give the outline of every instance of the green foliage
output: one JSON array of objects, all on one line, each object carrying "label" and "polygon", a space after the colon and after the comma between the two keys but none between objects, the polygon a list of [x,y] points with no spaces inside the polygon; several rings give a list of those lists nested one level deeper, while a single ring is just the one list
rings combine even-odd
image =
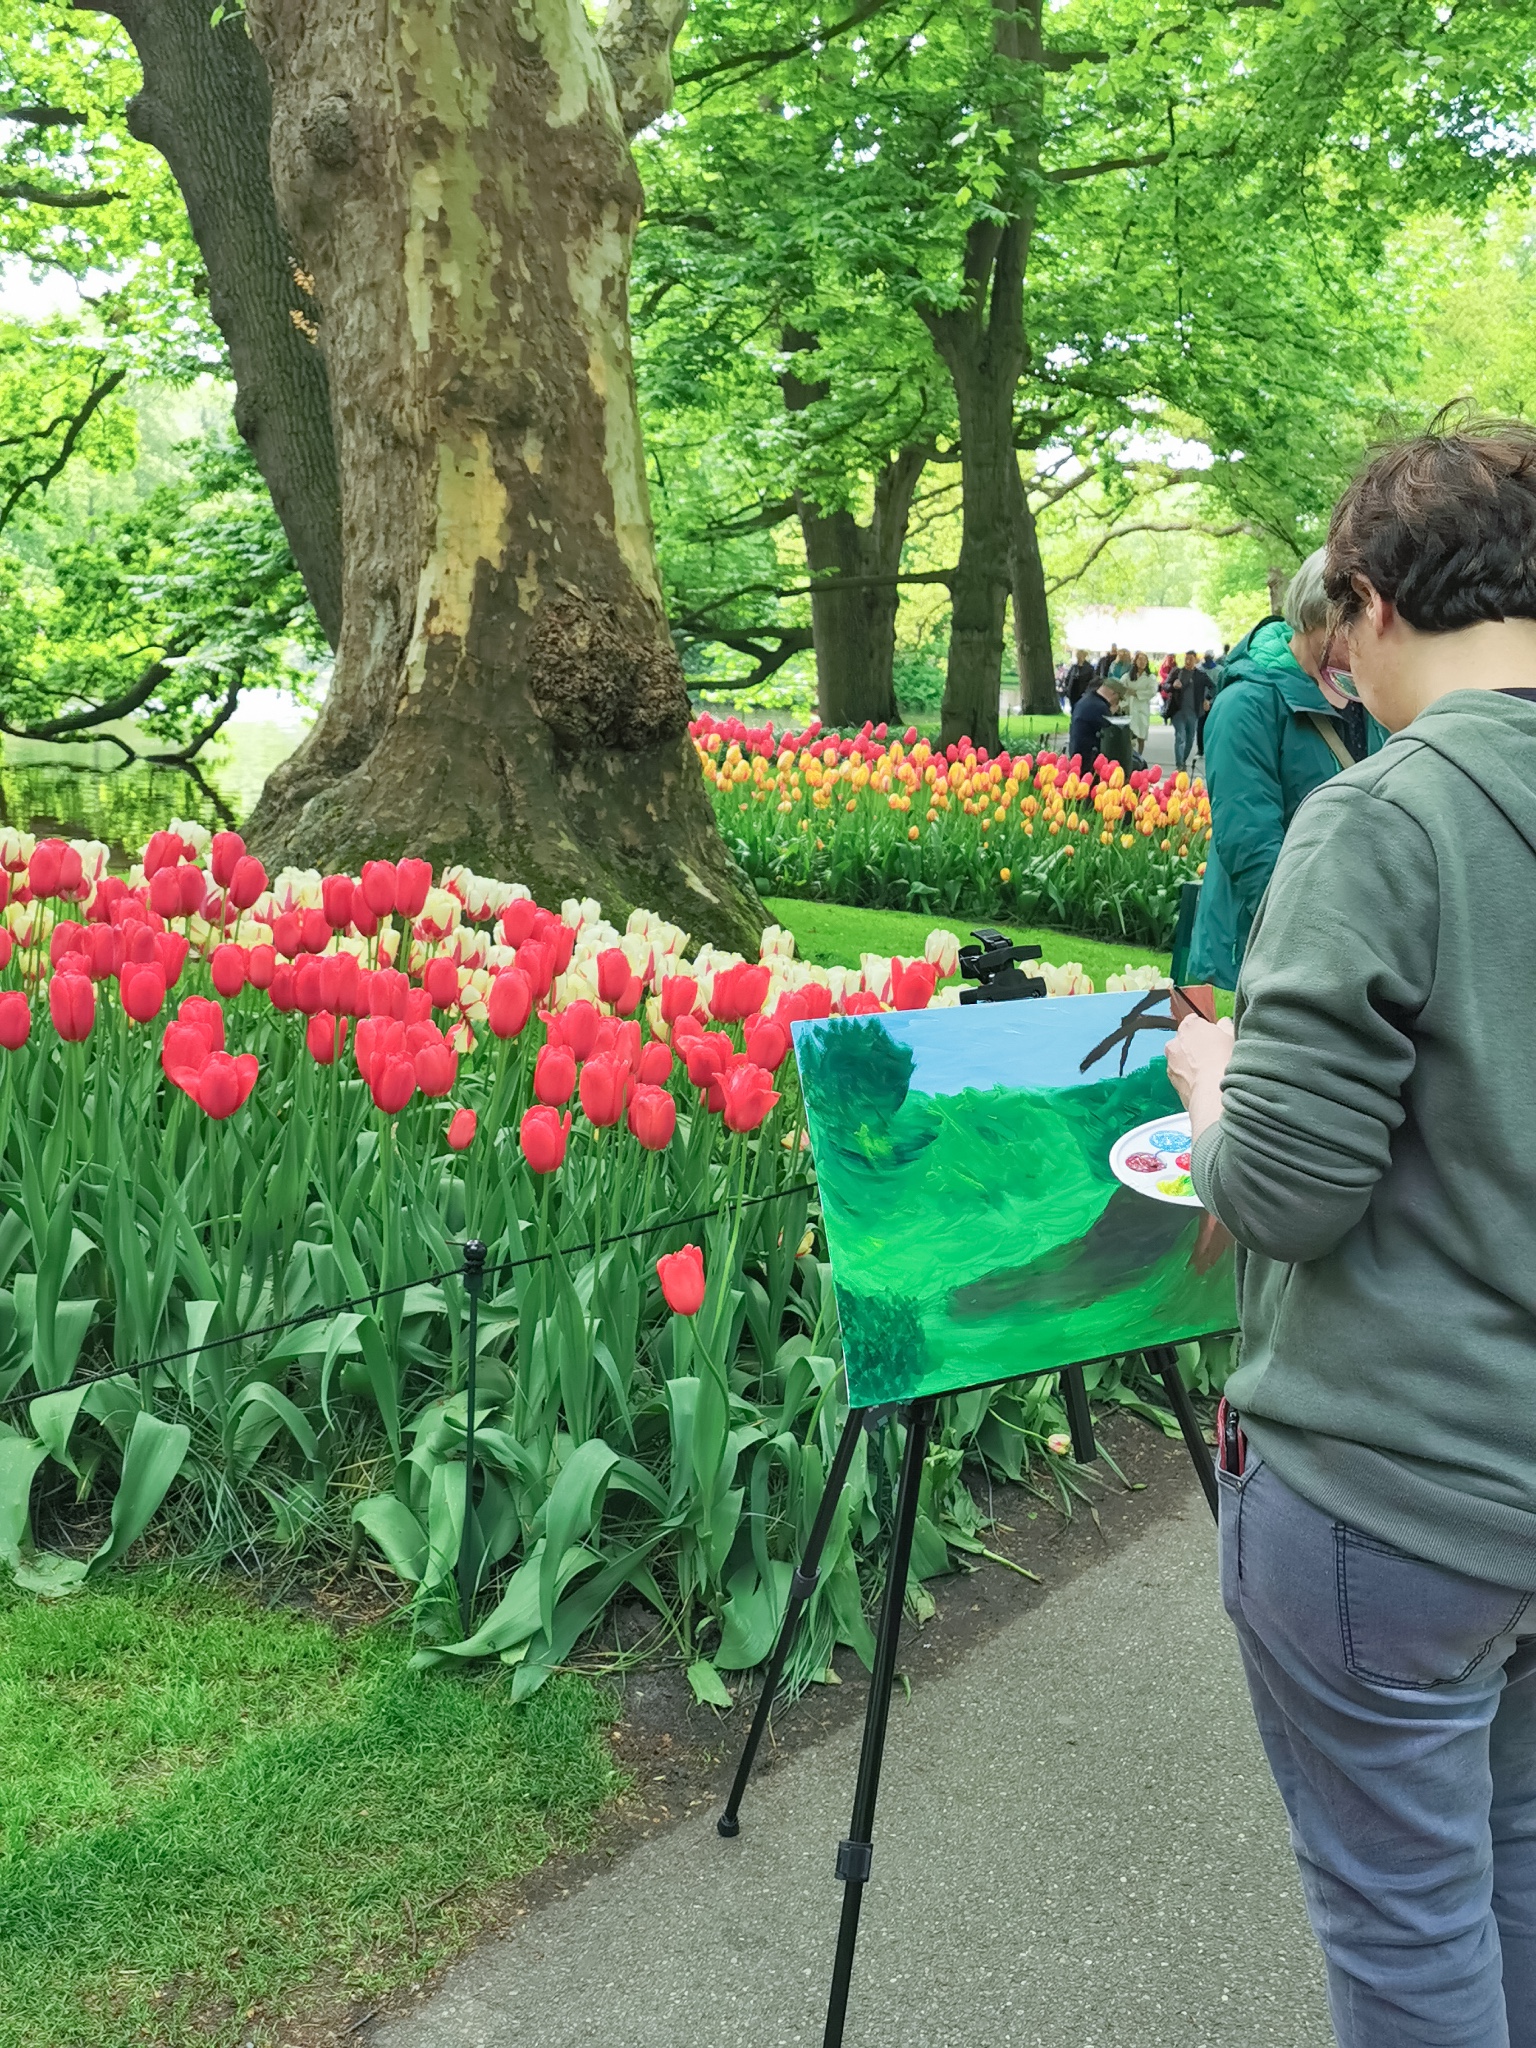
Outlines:
[{"label": "green foliage", "polygon": [[65,1603],[32,1601],[0,1587],[0,2044],[5,2048],[128,2048],[151,2037],[162,2048],[243,2041],[248,2008],[280,2007],[322,1970],[350,1989],[384,1990],[450,1956],[474,1930],[471,1898],[444,1905],[443,1893],[483,1889],[535,1866],[558,1844],[581,1842],[591,1813],[619,1787],[603,1738],[607,1704],[583,1679],[562,1675],[528,1704],[513,1706],[506,1681],[455,1685],[409,1673],[397,1632],[381,1627],[341,1637],[316,1621],[262,1609],[235,1591],[144,1571],[83,1591]]},{"label": "green foliage", "polygon": [[326,649],[269,497],[245,447],[231,435],[189,447],[183,474],[84,523],[48,503],[33,516],[13,553],[0,552],[0,570],[9,600],[0,625],[0,713],[7,728],[46,737],[132,714],[143,732],[171,747],[195,746],[227,715],[241,689],[273,685],[307,694]]}]

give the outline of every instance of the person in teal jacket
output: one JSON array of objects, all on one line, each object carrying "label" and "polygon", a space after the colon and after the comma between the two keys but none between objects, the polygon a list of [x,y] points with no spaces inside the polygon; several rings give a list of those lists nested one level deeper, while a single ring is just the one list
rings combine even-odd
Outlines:
[{"label": "person in teal jacket", "polygon": [[1328,635],[1328,601],[1322,579],[1323,549],[1304,560],[1286,592],[1284,617],[1266,620],[1240,641],[1223,662],[1205,736],[1204,766],[1212,813],[1212,835],[1185,973],[1189,981],[1234,990],[1251,926],[1268,885],[1287,830],[1303,800],[1352,761],[1376,752],[1385,737],[1380,727],[1319,677]]}]

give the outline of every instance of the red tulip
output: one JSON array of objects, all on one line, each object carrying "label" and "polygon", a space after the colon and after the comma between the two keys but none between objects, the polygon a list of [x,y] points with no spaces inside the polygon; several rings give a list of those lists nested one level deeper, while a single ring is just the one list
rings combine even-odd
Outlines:
[{"label": "red tulip", "polygon": [[224,1052],[213,1052],[199,1072],[189,1093],[211,1119],[224,1120],[247,1101],[256,1081],[260,1067],[256,1055],[248,1053],[233,1057]]},{"label": "red tulip", "polygon": [[421,980],[436,1008],[445,1009],[457,1004],[459,990],[458,964],[452,959],[439,957],[427,961]]},{"label": "red tulip", "polygon": [[9,930],[4,927],[0,927],[0,972],[8,967],[11,961],[14,945],[12,935]]},{"label": "red tulip", "polygon": [[382,1021],[366,1014],[358,1021],[354,1039],[354,1058],[359,1073],[365,1084],[369,1081],[374,1053],[379,1048],[382,1032],[386,1028]]},{"label": "red tulip", "polygon": [[705,1028],[697,1015],[690,1011],[680,1014],[672,1024],[671,1033],[671,1041],[680,1056],[688,1039],[702,1035]]},{"label": "red tulip", "polygon": [[[117,971],[120,963],[121,947],[121,934],[110,925],[97,923],[86,926],[82,948],[91,978],[98,980],[106,979]],[[0,965],[6,964],[0,956]]]},{"label": "red tulip", "polygon": [[516,898],[506,906],[501,915],[500,928],[504,943],[517,949],[532,936],[538,907],[530,898]]},{"label": "red tulip", "polygon": [[926,1009],[932,1000],[938,977],[938,965],[922,960],[908,963],[893,961],[891,980],[891,999],[893,1007],[899,1011]]},{"label": "red tulip", "polygon": [[239,995],[246,982],[248,956],[245,947],[232,942],[224,942],[214,948],[210,960],[210,975],[214,986],[220,996],[230,1000]]},{"label": "red tulip", "polygon": [[831,1014],[831,990],[823,983],[809,983],[796,990],[782,995],[774,1011],[775,1018],[787,1027],[795,1021],[828,1018]]},{"label": "red tulip", "polygon": [[179,834],[161,830],[152,834],[145,848],[142,863],[146,879],[151,879],[160,869],[177,865],[191,849],[186,847]]},{"label": "red tulip", "polygon": [[173,988],[179,980],[189,949],[189,942],[185,936],[177,933],[161,932],[152,935],[154,957],[162,971],[167,989]]},{"label": "red tulip", "polygon": [[661,1015],[668,1024],[673,1024],[682,1016],[692,1011],[698,999],[699,985],[694,977],[683,975],[671,975],[663,978],[661,985]]},{"label": "red tulip", "polygon": [[54,974],[49,983],[49,1006],[53,1024],[60,1038],[68,1042],[81,1042],[89,1036],[95,1020],[96,1000],[94,985],[86,974],[65,972]]},{"label": "red tulip", "polygon": [[277,964],[275,948],[268,944],[260,943],[251,947],[248,952],[246,964],[246,973],[251,986],[259,990],[270,989]]},{"label": "red tulip", "polygon": [[162,1038],[160,1058],[163,1070],[174,1085],[191,1095],[195,1093],[196,1079],[214,1050],[206,1034],[195,1025],[175,1020],[167,1026]]},{"label": "red tulip", "polygon": [[348,1020],[323,1011],[310,1016],[306,1031],[306,1043],[308,1051],[318,1065],[331,1066],[344,1049],[349,1026]]},{"label": "red tulip", "polygon": [[332,940],[332,930],[322,910],[312,907],[303,910],[300,921],[301,927],[300,950],[310,954],[318,954],[323,952]]},{"label": "red tulip", "polygon": [[545,1174],[555,1171],[564,1161],[572,1120],[569,1110],[562,1119],[553,1107],[537,1105],[529,1108],[522,1117],[519,1129],[519,1142],[525,1157],[534,1173]]},{"label": "red tulip", "polygon": [[431,1098],[441,1098],[450,1093],[457,1078],[457,1057],[440,1034],[434,1042],[424,1045],[415,1052],[414,1061],[416,1081],[423,1094]]},{"label": "red tulip", "polygon": [[418,1024],[430,1022],[432,1006],[431,999],[425,989],[412,987],[408,984],[400,1000],[399,1016],[406,1024]]},{"label": "red tulip", "polygon": [[533,1089],[537,1102],[548,1107],[559,1107],[567,1103],[576,1087],[576,1060],[568,1046],[547,1044],[539,1050],[535,1063]]},{"label": "red tulip", "polygon": [[379,918],[368,906],[359,887],[355,887],[352,901],[351,930],[364,938],[372,938],[379,929]]},{"label": "red tulip", "polygon": [[369,1080],[370,1092],[377,1107],[388,1116],[397,1115],[409,1102],[417,1086],[416,1068],[412,1060],[402,1054],[390,1053],[373,1059]]},{"label": "red tulip", "polygon": [[160,866],[149,879],[148,888],[150,907],[159,916],[168,918],[180,915],[180,891],[177,868],[170,866]]},{"label": "red tulip", "polygon": [[157,964],[125,964],[120,981],[120,994],[123,1007],[130,1018],[139,1023],[149,1023],[159,1014],[164,1002],[166,991],[166,977],[161,967]]},{"label": "red tulip", "polygon": [[630,1084],[629,1064],[615,1053],[596,1054],[585,1063],[581,1071],[579,1092],[582,1109],[592,1124],[600,1128],[615,1125],[623,1114]]},{"label": "red tulip", "polygon": [[363,972],[355,955],[343,952],[324,956],[321,962],[323,1002],[322,1007],[338,1014],[360,1015],[366,1007]]},{"label": "red tulip", "polygon": [[145,922],[126,921],[117,928],[121,934],[123,964],[146,965],[160,964],[156,941],[158,935]]},{"label": "red tulip", "polygon": [[632,1075],[636,1070],[641,1056],[641,1031],[638,1021],[603,1019],[606,1039],[595,1048],[599,1051],[611,1051],[623,1059]]},{"label": "red tulip", "polygon": [[579,1062],[589,1059],[596,1049],[601,1017],[594,1005],[584,999],[578,999],[561,1012],[550,1030],[551,1041],[567,1045]]},{"label": "red tulip", "polygon": [[706,1287],[702,1251],[697,1245],[687,1244],[680,1251],[658,1258],[656,1265],[664,1299],[674,1313],[689,1317],[697,1314],[703,1303]]},{"label": "red tulip", "polygon": [[842,1015],[847,1016],[855,1016],[879,1014],[883,1012],[885,1007],[878,996],[868,991],[858,991],[844,997],[842,1005]]},{"label": "red tulip", "polygon": [[488,1002],[488,1021],[493,1034],[504,1040],[519,1035],[527,1023],[532,1010],[533,994],[526,976],[515,966],[499,973],[492,986]]},{"label": "red tulip", "polygon": [[312,955],[304,955],[295,962],[292,971],[293,1006],[308,1017],[318,1014],[326,1005],[324,996],[322,963]]},{"label": "red tulip", "polygon": [[397,885],[397,872],[393,862],[376,860],[363,863],[360,881],[360,890],[365,904],[374,915],[381,918],[394,910]]},{"label": "red tulip", "polygon": [[0,992],[0,1047],[14,1052],[28,1041],[31,1023],[31,1010],[27,997],[19,991]]},{"label": "red tulip", "polygon": [[38,842],[28,864],[28,885],[34,898],[69,897],[78,889],[83,878],[83,868],[80,855],[75,849],[58,839],[46,839]]},{"label": "red tulip", "polygon": [[422,911],[432,880],[432,865],[424,859],[404,858],[397,865],[393,908],[405,919],[415,919]]},{"label": "red tulip", "polygon": [[673,1055],[669,1046],[662,1040],[656,1039],[648,1042],[643,1048],[635,1067],[636,1079],[643,1085],[661,1086],[669,1080],[673,1064]]},{"label": "red tulip", "polygon": [[272,922],[272,942],[277,954],[290,959],[300,951],[303,937],[303,915],[295,909],[277,915]]},{"label": "red tulip", "polygon": [[530,939],[516,949],[515,964],[527,981],[534,999],[541,1000],[550,990],[555,972],[553,953],[541,940]]},{"label": "red tulip", "polygon": [[597,953],[596,962],[598,995],[601,1001],[611,1005],[617,1003],[627,987],[632,975],[632,970],[627,956],[620,947],[612,947]]},{"label": "red tulip", "polygon": [[461,1151],[466,1149],[473,1143],[477,1127],[477,1115],[475,1109],[463,1107],[455,1112],[450,1121],[447,1133],[447,1143],[450,1150]]},{"label": "red tulip", "polygon": [[332,927],[343,930],[351,924],[356,886],[350,876],[343,874],[331,874],[322,879],[322,899],[325,918]]},{"label": "red tulip", "polygon": [[85,929],[77,923],[61,919],[55,924],[50,939],[49,950],[50,964],[56,968],[66,954],[79,951]]},{"label": "red tulip", "polygon": [[550,951],[553,973],[557,977],[565,972],[573,954],[576,936],[575,929],[550,913],[542,913],[545,922],[538,930],[537,936]]},{"label": "red tulip", "polygon": [[734,1049],[724,1032],[702,1032],[695,1036],[689,1037],[680,1048],[690,1080],[696,1087],[705,1088],[718,1079],[734,1057]]},{"label": "red tulip", "polygon": [[237,861],[227,888],[229,901],[236,910],[242,911],[250,908],[267,889],[266,871],[259,860],[247,854]]},{"label": "red tulip", "polygon": [[639,975],[632,973],[623,991],[617,1000],[614,1007],[621,1016],[630,1017],[638,1010],[644,994],[644,985]]},{"label": "red tulip", "polygon": [[760,964],[740,963],[715,974],[710,1001],[711,1014],[722,1023],[736,1022],[761,1011],[771,980],[770,969]]},{"label": "red tulip", "polygon": [[225,1020],[222,1005],[210,999],[194,995],[183,999],[178,1009],[176,1022],[197,1029],[206,1037],[210,1050],[225,1050]]},{"label": "red tulip", "polygon": [[676,1127],[676,1104],[667,1089],[642,1083],[636,1087],[628,1109],[628,1128],[646,1150],[661,1151],[670,1143]]},{"label": "red tulip", "polygon": [[784,1023],[768,1017],[754,1017],[747,1020],[744,1032],[747,1055],[754,1064],[770,1073],[775,1073],[789,1052],[791,1042],[788,1028]]},{"label": "red tulip", "polygon": [[291,962],[284,961],[275,966],[269,992],[273,1008],[282,1014],[290,1013],[297,1008],[294,970]]},{"label": "red tulip", "polygon": [[771,1076],[760,1067],[745,1061],[721,1077],[720,1085],[723,1095],[723,1116],[727,1128],[736,1132],[749,1132],[758,1128],[781,1096],[771,1087]]},{"label": "red tulip", "polygon": [[398,970],[391,968],[379,968],[372,972],[369,989],[369,1008],[372,1015],[400,1018],[403,1013],[405,1000],[410,988],[408,977]]},{"label": "red tulip", "polygon": [[229,889],[238,863],[245,853],[245,843],[241,835],[231,830],[214,834],[210,847],[209,866],[214,881],[222,889]]}]

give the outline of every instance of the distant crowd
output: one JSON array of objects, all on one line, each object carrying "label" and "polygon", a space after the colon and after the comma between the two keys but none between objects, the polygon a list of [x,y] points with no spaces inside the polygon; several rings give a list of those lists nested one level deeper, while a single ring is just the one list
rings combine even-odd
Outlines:
[{"label": "distant crowd", "polygon": [[1130,768],[1144,752],[1153,714],[1159,713],[1174,727],[1176,767],[1186,769],[1203,749],[1206,717],[1215,694],[1217,653],[1186,650],[1181,660],[1172,651],[1161,656],[1156,668],[1146,652],[1113,647],[1096,659],[1080,648],[1074,661],[1062,665],[1057,674],[1058,696],[1072,723],[1068,749],[1090,762],[1100,752]]}]

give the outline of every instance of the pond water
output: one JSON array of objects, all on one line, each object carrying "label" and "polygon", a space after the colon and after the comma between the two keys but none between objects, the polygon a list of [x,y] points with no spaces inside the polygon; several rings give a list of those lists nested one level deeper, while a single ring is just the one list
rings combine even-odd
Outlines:
[{"label": "pond water", "polygon": [[234,736],[192,774],[176,769],[138,765],[114,768],[110,748],[48,748],[9,742],[0,765],[0,825],[48,837],[96,839],[108,845],[113,868],[129,866],[151,833],[176,818],[199,822],[214,830],[237,825],[251,812],[268,773],[295,745],[299,735],[292,727],[252,723],[235,729]]}]

